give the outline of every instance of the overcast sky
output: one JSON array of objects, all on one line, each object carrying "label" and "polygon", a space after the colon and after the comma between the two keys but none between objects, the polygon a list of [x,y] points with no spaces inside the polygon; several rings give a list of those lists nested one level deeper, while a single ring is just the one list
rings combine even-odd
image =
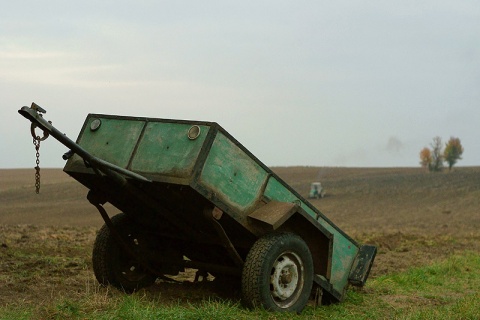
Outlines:
[{"label": "overcast sky", "polygon": [[[77,137],[87,113],[99,113],[166,118],[216,121],[268,166],[293,165],[370,167],[419,166],[419,151],[439,135],[445,142],[452,136],[459,137],[465,149],[460,165],[480,165],[480,1],[417,1],[153,1],[18,1],[2,6],[0,13],[0,168],[35,167],[34,149],[29,131],[29,122],[16,112],[19,108],[34,101],[47,110],[46,118],[73,139]],[[65,147],[51,137],[41,145],[41,167],[62,167]]]}]

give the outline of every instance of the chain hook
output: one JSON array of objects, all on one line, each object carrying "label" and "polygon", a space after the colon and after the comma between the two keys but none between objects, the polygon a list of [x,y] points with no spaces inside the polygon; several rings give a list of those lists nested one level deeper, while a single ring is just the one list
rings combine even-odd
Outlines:
[{"label": "chain hook", "polygon": [[42,129],[43,133],[43,135],[41,138],[40,136],[36,134],[35,129],[38,128],[38,125],[32,122],[30,130],[31,130],[31,134],[34,139],[39,141],[43,141],[47,139],[49,136],[49,135],[48,131]]}]

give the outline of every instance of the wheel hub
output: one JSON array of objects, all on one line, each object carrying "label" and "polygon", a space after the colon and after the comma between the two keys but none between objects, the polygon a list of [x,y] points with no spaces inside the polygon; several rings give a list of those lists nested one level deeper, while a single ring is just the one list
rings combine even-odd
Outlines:
[{"label": "wheel hub", "polygon": [[276,261],[273,266],[272,271],[271,279],[272,295],[277,299],[284,301],[288,299],[293,295],[297,288],[299,283],[299,270],[298,259],[296,262],[286,255],[281,255]]}]

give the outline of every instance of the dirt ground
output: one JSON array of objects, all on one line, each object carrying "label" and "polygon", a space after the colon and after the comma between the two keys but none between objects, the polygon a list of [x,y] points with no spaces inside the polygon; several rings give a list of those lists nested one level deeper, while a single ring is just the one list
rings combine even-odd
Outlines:
[{"label": "dirt ground", "polygon": [[[378,253],[372,270],[371,277],[404,270],[413,266],[425,265],[465,250],[480,252],[480,167],[457,167],[451,172],[432,174],[417,168],[330,168],[308,167],[279,167],[272,169],[303,196],[308,196],[310,182],[321,181],[327,193],[325,198],[311,201],[322,212],[348,234],[360,242],[378,245]],[[94,279],[91,262],[91,250],[96,233],[103,221],[94,207],[85,198],[87,190],[59,169],[41,169],[42,185],[40,195],[34,193],[34,170],[0,170],[0,306],[15,303],[39,304],[58,297],[74,297],[80,294],[102,290]],[[211,296],[232,295],[213,285],[158,282],[148,291],[155,293],[159,301],[166,303],[207,298]],[[193,279],[195,270],[190,270],[176,278],[181,281]],[[114,207],[106,207],[111,215],[119,212]]]}]

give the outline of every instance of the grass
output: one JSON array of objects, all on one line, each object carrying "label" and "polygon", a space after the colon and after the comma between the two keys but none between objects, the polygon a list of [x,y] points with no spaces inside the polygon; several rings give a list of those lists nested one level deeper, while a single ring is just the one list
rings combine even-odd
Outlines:
[{"label": "grass", "polygon": [[360,289],[351,288],[348,292],[346,300],[339,304],[318,307],[308,306],[301,315],[271,313],[261,309],[251,310],[244,309],[238,301],[211,299],[193,303],[181,301],[168,304],[162,303],[154,296],[145,292],[141,292],[131,295],[125,295],[115,290],[105,290],[88,284],[84,292],[80,292],[77,298],[61,298],[39,305],[30,305],[20,302],[0,307],[0,319],[212,319],[363,319],[480,319],[480,294],[477,289],[480,285],[480,254],[472,252],[465,252],[459,255],[454,255],[443,261],[431,265],[410,269],[404,272],[385,275],[367,282],[367,286]]}]

